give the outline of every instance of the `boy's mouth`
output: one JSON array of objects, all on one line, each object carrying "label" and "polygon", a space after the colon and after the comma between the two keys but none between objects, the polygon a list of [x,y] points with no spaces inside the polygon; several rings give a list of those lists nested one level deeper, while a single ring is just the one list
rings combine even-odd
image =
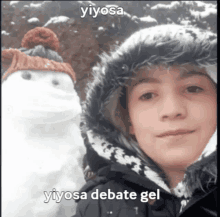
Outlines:
[{"label": "boy's mouth", "polygon": [[167,131],[161,134],[157,135],[157,137],[162,138],[172,136],[177,136],[181,135],[190,134],[196,131],[194,130],[181,129],[177,129],[179,130]]}]

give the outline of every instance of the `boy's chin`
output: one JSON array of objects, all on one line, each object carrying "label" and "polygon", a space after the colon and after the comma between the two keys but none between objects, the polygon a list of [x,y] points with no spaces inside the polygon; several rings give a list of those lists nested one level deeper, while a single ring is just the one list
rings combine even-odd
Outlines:
[{"label": "boy's chin", "polygon": [[192,155],[186,154],[178,155],[178,153],[177,152],[176,156],[167,156],[167,158],[159,162],[158,162],[161,166],[164,169],[180,171],[184,171],[197,160],[199,156],[191,154]]}]

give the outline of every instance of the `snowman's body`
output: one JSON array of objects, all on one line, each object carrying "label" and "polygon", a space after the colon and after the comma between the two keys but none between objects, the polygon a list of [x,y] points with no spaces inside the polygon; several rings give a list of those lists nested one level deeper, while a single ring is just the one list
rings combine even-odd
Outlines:
[{"label": "snowman's body", "polygon": [[[26,71],[19,71],[12,74],[2,85],[2,109],[2,189],[2,209],[3,217],[30,216],[36,217],[45,216],[49,217],[70,216],[74,214],[75,204],[73,199],[68,200],[63,197],[60,203],[57,203],[58,198],[51,197],[49,202],[45,203],[46,199],[45,192],[48,196],[51,191],[55,190],[59,193],[68,191],[70,192],[79,191],[85,182],[82,169],[82,161],[85,150],[79,127],[81,109],[78,97],[74,90],[72,81],[68,75],[63,73],[29,71],[33,79],[26,79],[25,76]],[[38,93],[42,94],[48,87],[49,92],[45,91],[46,98],[42,96],[38,101]],[[31,93],[36,94],[34,101],[30,103]],[[53,84],[54,79],[59,82],[60,86]],[[26,90],[30,98],[24,95],[25,92],[20,89]],[[52,107],[58,102],[56,109]],[[32,90],[38,86],[39,90]],[[50,101],[50,97],[54,98]],[[43,90],[40,90],[41,86]],[[16,99],[19,99],[16,103]]]}]

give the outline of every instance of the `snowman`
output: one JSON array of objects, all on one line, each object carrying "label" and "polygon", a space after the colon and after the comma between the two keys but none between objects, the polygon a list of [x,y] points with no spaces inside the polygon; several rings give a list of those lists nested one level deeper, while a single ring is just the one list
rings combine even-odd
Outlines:
[{"label": "snowman", "polygon": [[76,80],[75,73],[72,68],[68,63],[63,63],[62,57],[58,55],[59,41],[54,32],[47,28],[42,27],[38,27],[27,32],[22,41],[21,45],[22,49],[7,49],[2,51],[2,67],[5,72],[2,77],[2,216],[5,217],[49,217],[70,216],[74,214],[76,205],[73,198],[60,198],[62,193],[79,191],[85,182],[82,167],[82,162],[85,150],[79,127],[81,110],[80,101],[74,87]]}]

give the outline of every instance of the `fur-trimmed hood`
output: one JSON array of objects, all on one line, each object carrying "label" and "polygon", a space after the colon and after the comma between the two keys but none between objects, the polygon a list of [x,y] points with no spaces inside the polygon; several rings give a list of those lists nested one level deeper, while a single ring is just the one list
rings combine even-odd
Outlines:
[{"label": "fur-trimmed hood", "polygon": [[[86,145],[88,149],[92,150],[98,155],[94,158],[87,156],[91,159],[89,163],[92,170],[96,173],[103,165],[110,164],[117,164],[124,165],[141,176],[147,178],[168,192],[186,200],[190,198],[197,189],[203,189],[211,183],[216,183],[217,179],[216,146],[217,148],[217,129],[214,133],[203,152],[197,161],[187,168],[185,175],[184,180],[178,184],[176,188],[171,190],[165,176],[151,159],[147,164],[140,156],[135,149],[129,148],[128,142],[133,143],[126,136],[119,127],[114,125],[110,118],[110,113],[115,111],[116,103],[117,99],[121,97],[127,81],[133,77],[135,70],[144,65],[150,66],[164,63],[169,65],[190,63],[198,66],[207,65],[208,73],[215,83],[217,83],[216,67],[217,63],[216,48],[217,50],[217,41],[216,34],[202,30],[194,28],[175,25],[163,25],[141,30],[134,34],[119,47],[109,55],[104,54],[101,58],[101,63],[94,67],[94,80],[88,84],[87,91],[87,98],[84,106],[83,121],[85,125],[83,130],[86,135],[87,139]],[[176,41],[169,39],[170,47],[177,50],[176,54],[169,55],[163,44],[163,39],[162,34],[170,29],[176,29],[175,33],[169,33],[183,35],[182,41],[186,37],[193,42],[197,40],[196,47],[199,43],[204,48],[199,52],[193,52],[196,48],[191,47],[191,51],[185,53],[181,52],[181,47]],[[146,39],[152,42],[151,33],[155,31],[159,32],[156,39],[158,44],[157,49],[151,49],[153,45],[146,43]],[[204,37],[206,37],[205,44],[204,44]],[[201,40],[201,34],[203,34],[203,38]]]}]

